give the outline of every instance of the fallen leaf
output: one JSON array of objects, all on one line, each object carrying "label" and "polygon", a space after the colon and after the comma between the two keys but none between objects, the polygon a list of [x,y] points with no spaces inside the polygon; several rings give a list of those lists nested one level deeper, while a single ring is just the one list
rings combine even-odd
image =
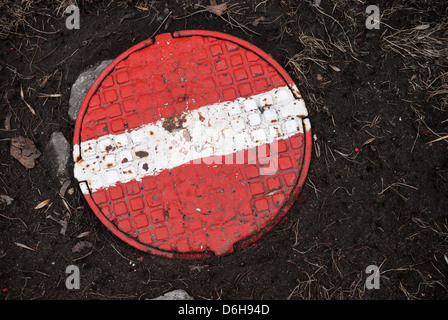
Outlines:
[{"label": "fallen leaf", "polygon": [[60,196],[62,196],[62,198],[65,194],[69,185],[70,185],[71,181],[72,180],[66,180],[62,186],[59,192]]},{"label": "fallen leaf", "polygon": [[339,72],[341,71],[338,67],[330,65],[330,66],[334,71]]},{"label": "fallen leaf", "polygon": [[87,241],[79,241],[72,249],[72,251],[73,253],[80,252],[85,248],[91,248],[93,246],[92,243],[91,243]]},{"label": "fallen leaf", "polygon": [[29,169],[34,168],[35,164],[34,160],[38,158],[41,154],[41,153],[30,139],[20,136],[11,139],[10,155],[16,159],[24,166]]},{"label": "fallen leaf", "polygon": [[15,242],[16,245],[23,248],[33,251],[36,251],[36,249],[31,248],[28,246],[21,243]]},{"label": "fallen leaf", "polygon": [[86,236],[90,234],[92,232],[88,231],[85,231],[87,232],[84,232],[78,235],[77,238],[81,238]]},{"label": "fallen leaf", "polygon": [[267,19],[263,16],[260,17],[254,20],[255,21],[251,24],[254,26],[257,26],[260,22],[264,21]]},{"label": "fallen leaf", "polygon": [[14,199],[6,195],[0,195],[0,199],[1,199],[7,203],[7,205],[10,205],[11,203]]},{"label": "fallen leaf", "polygon": [[423,24],[425,25],[420,25],[413,28],[415,30],[425,30],[429,28],[431,26],[428,24]]},{"label": "fallen leaf", "polygon": [[46,200],[45,200],[38,204],[34,209],[40,209],[48,205],[48,204],[51,200],[52,199],[48,199]]},{"label": "fallen leaf", "polygon": [[371,143],[375,140],[377,139],[373,137],[374,138],[371,138],[365,141],[363,145],[363,146],[366,145],[370,144]]},{"label": "fallen leaf", "polygon": [[[50,219],[60,224],[61,226],[60,234],[64,235],[65,236],[67,228],[68,228],[68,223],[70,218],[70,214],[68,213],[66,213],[63,219],[57,219],[51,216],[52,215],[47,215],[46,219]],[[54,213],[56,213],[55,211]]]},{"label": "fallen leaf", "polygon": [[11,131],[11,127],[10,123],[12,115],[11,111],[10,110],[5,118],[4,124],[5,128],[5,131]]},{"label": "fallen leaf", "polygon": [[144,11],[148,11],[149,9],[145,7],[139,6],[134,6],[138,9]]},{"label": "fallen leaf", "polygon": [[216,5],[212,5],[206,6],[206,8],[205,10],[214,14],[218,16],[221,16],[227,9],[227,3],[221,3],[223,4]]},{"label": "fallen leaf", "polygon": [[61,226],[60,234],[64,235],[65,236],[67,228],[68,228],[68,221],[70,217],[68,213],[66,213],[65,217],[59,221],[59,223]]},{"label": "fallen leaf", "polygon": [[319,81],[323,81],[323,78],[321,74],[317,74],[316,77],[317,80]]}]

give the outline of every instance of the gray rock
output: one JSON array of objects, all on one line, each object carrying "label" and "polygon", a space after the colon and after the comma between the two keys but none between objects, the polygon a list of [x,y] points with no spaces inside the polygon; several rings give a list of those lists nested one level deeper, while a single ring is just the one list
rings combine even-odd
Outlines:
[{"label": "gray rock", "polygon": [[76,119],[82,103],[88,91],[95,80],[99,75],[113,60],[106,60],[95,65],[91,68],[80,74],[76,81],[72,86],[70,95],[69,104],[68,114],[73,121],[76,121]]},{"label": "gray rock", "polygon": [[149,300],[193,300],[195,299],[191,296],[185,291],[181,289],[177,289],[177,290],[172,291],[160,296]]},{"label": "gray rock", "polygon": [[55,172],[61,183],[65,181],[68,177],[68,172],[67,168],[68,162],[70,158],[70,144],[61,132],[53,132],[51,135],[50,140],[47,146],[46,151],[49,160]]}]

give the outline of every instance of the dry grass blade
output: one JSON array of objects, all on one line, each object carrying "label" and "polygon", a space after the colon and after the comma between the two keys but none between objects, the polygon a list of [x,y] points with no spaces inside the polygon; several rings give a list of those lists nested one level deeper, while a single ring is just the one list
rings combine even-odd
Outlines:
[{"label": "dry grass blade", "polygon": [[446,135],[441,137],[440,137],[431,141],[427,142],[427,144],[429,144],[442,140],[448,139],[448,135]]},{"label": "dry grass blade", "polygon": [[22,219],[18,218],[13,218],[6,216],[2,214],[0,214],[0,217],[7,218],[5,219],[12,220],[17,220],[21,222],[25,227],[27,229],[28,229],[27,225],[25,223]]},{"label": "dry grass blade", "polygon": [[24,99],[24,95],[22,85],[21,83],[20,88],[20,93],[21,99],[26,105],[33,115],[37,114],[36,113],[35,111],[28,102]]},{"label": "dry grass blade", "polygon": [[62,97],[62,95],[60,94],[39,94],[39,98],[55,98]]},{"label": "dry grass blade", "polygon": [[90,234],[92,232],[89,231],[85,231],[87,232],[84,232],[78,235],[76,238],[82,238]]},{"label": "dry grass blade", "polygon": [[48,205],[51,200],[52,199],[48,199],[43,201],[37,205],[36,206],[34,209],[40,209]]},{"label": "dry grass blade", "polygon": [[341,71],[341,69],[335,66],[329,65],[334,71],[339,72]]},{"label": "dry grass blade", "polygon": [[22,248],[27,249],[34,252],[35,251],[37,250],[21,243],[15,242],[14,242],[16,245]]},{"label": "dry grass blade", "polygon": [[448,93],[448,66],[439,60],[448,56],[448,19],[446,16],[442,21],[431,27],[429,24],[424,24],[411,28],[399,30],[387,36],[384,33],[381,38],[382,42],[382,49],[386,51],[392,51],[402,56],[404,59],[406,67],[414,71],[416,75],[411,82],[415,90],[420,90],[428,93],[430,98],[437,98],[443,109],[448,103],[448,98],[446,98]]},{"label": "dry grass blade", "polygon": [[429,28],[431,26],[427,24],[423,24],[425,25],[420,25],[413,28],[415,30],[425,30]]},{"label": "dry grass blade", "polygon": [[369,144],[376,140],[376,138],[372,137],[374,138],[371,138],[365,141],[363,145],[362,146],[368,145]]}]

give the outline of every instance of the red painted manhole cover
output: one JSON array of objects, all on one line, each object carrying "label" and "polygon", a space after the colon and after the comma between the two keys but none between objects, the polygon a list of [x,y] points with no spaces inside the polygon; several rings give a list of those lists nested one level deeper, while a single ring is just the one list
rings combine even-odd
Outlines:
[{"label": "red painted manhole cover", "polygon": [[157,255],[172,258],[199,258],[213,255],[225,255],[256,241],[280,221],[297,198],[306,178],[311,155],[311,131],[304,102],[290,77],[269,55],[247,42],[222,33],[195,30],[163,34],[134,46],[115,59],[98,77],[84,99],[75,127],[74,142],[75,176],[88,203],[102,223],[121,239],[139,249]]}]

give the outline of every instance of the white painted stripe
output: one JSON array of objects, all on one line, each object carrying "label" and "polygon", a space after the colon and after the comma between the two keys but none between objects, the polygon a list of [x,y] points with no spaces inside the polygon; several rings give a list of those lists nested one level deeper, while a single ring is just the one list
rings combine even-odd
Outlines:
[{"label": "white painted stripe", "polygon": [[[163,170],[174,168],[187,163],[201,163],[201,159],[212,156],[224,156],[250,149],[279,140],[288,138],[303,131],[302,118],[308,116],[303,99],[295,99],[288,87],[280,87],[265,93],[252,96],[248,98],[238,98],[232,102],[225,102],[201,107],[186,113],[177,122],[179,128],[169,131],[164,119],[118,135],[107,135],[95,140],[88,140],[74,146],[74,159],[78,159],[79,149],[82,160],[75,163],[74,174],[78,181],[87,181],[92,193],[102,187],[109,187],[119,182],[125,183],[133,179],[140,180],[143,176],[156,175]],[[226,157],[223,163],[229,163],[230,159]],[[176,124],[176,119],[170,121]],[[85,187],[82,192],[87,192]]]}]

